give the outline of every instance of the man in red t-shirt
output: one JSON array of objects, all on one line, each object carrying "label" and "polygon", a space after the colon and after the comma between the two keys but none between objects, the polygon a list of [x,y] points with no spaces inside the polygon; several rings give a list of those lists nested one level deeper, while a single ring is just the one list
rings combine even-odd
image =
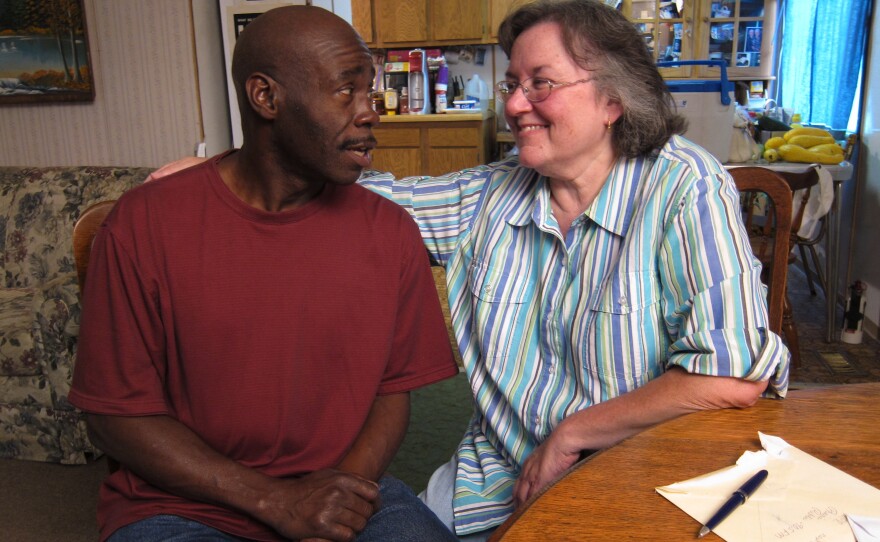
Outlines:
[{"label": "man in red t-shirt", "polygon": [[349,24],[322,8],[299,6],[274,9],[254,20],[238,38],[232,68],[242,114],[243,147],[130,191],[119,200],[96,237],[86,286],[77,364],[70,400],[86,413],[93,441],[123,465],[102,485],[98,514],[102,540],[206,539],[447,540],[456,539],[404,485],[383,474],[404,437],[409,417],[409,391],[457,374],[424,247],[414,223],[403,209],[355,184],[375,144],[371,129],[379,120],[369,101],[374,71],[370,52]]}]

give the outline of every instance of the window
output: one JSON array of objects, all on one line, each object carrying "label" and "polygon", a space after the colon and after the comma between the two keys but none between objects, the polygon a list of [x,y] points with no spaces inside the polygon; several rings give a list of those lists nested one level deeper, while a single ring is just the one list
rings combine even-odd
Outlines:
[{"label": "window", "polygon": [[780,11],[781,27],[781,46],[777,76],[776,102],[801,114],[802,122],[809,124],[822,124],[834,129],[847,129],[854,107],[858,107],[858,91],[869,26],[871,0],[784,0]]}]

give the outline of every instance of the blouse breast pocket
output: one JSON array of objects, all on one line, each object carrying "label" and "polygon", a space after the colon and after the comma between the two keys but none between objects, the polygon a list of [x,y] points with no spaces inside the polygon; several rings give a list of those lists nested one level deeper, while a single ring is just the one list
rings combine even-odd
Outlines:
[{"label": "blouse breast pocket", "polygon": [[517,349],[519,344],[525,340],[529,332],[526,327],[533,319],[528,316],[532,309],[530,301],[534,298],[534,283],[530,276],[512,273],[507,269],[474,259],[468,270],[468,286],[471,297],[473,316],[471,328],[472,339],[476,340],[483,358],[489,361],[504,358]]},{"label": "blouse breast pocket", "polygon": [[590,338],[583,347],[593,351],[584,354],[589,365],[588,370],[597,374],[604,380],[615,379],[617,389],[622,393],[643,385],[651,378],[659,375],[662,371],[666,355],[666,342],[660,301],[661,297],[658,277],[652,271],[638,271],[618,275],[611,278],[593,306],[593,324],[590,331]]}]

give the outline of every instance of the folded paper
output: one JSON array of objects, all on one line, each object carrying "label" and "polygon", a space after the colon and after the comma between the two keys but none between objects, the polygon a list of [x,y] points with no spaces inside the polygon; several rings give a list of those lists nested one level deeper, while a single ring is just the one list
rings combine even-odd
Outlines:
[{"label": "folded paper", "polygon": [[688,480],[656,488],[659,493],[699,522],[694,528],[695,533],[748,478],[764,467],[769,473],[767,480],[746,503],[733,512],[714,532],[728,542],[782,541],[793,542],[822,540],[831,541],[856,541],[852,520],[866,533],[857,540],[873,540],[880,535],[876,530],[880,523],[880,490],[869,485],[790,445],[780,438],[759,433],[763,451],[746,451],[733,466]]},{"label": "folded paper", "polygon": [[869,517],[852,515],[848,515],[847,517],[855,537],[858,542],[880,542],[880,517]]}]

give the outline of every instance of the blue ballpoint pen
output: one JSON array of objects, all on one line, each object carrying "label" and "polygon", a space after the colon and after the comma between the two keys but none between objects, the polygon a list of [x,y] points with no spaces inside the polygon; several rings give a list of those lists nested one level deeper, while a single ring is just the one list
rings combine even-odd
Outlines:
[{"label": "blue ballpoint pen", "polygon": [[768,470],[760,470],[741,486],[708,521],[700,530],[697,538],[701,538],[713,530],[737,508],[746,502],[746,501],[758,488],[766,479],[768,475]]}]

